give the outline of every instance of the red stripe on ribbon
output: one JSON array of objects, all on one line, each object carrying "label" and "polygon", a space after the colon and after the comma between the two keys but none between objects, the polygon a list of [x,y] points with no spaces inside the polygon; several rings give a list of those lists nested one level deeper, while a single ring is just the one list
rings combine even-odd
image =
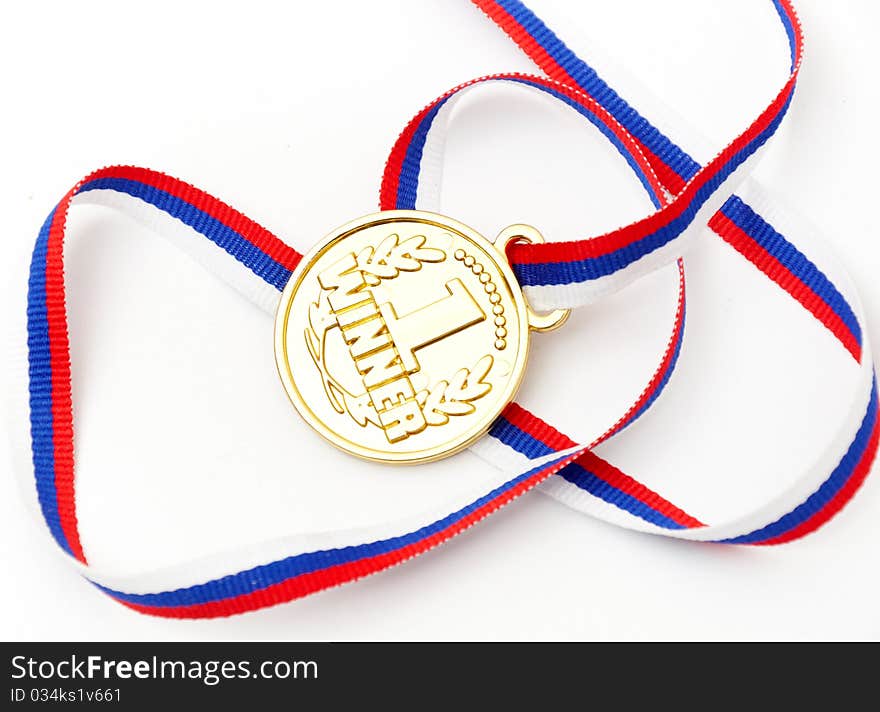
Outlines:
[{"label": "red stripe on ribbon", "polygon": [[462,84],[448,91],[423,109],[411,120],[400,134],[391,151],[385,167],[380,192],[379,206],[381,210],[391,210],[397,208],[397,198],[401,175],[408,150],[414,135],[428,114],[438,105],[462,90],[479,83],[506,80],[538,84],[557,92],[587,110],[606,126],[622,144],[638,165],[655,195],[665,200],[664,186],[644,152],[644,146],[634,137],[603,107],[591,97],[577,89],[540,76],[517,73],[503,73],[481,77]]},{"label": "red stripe on ribbon", "polygon": [[719,211],[708,224],[710,228],[768,277],[788,293],[827,328],[838,339],[857,362],[861,362],[862,348],[855,336],[838,314],[819,295],[747,233],[726,216]]},{"label": "red stripe on ribbon", "polygon": [[204,212],[239,234],[249,242],[280,264],[291,271],[295,269],[302,257],[297,251],[282,241],[271,232],[229,205],[192,185],[157,171],[133,166],[111,166],[94,172],[81,182],[85,183],[102,178],[118,178],[137,181],[170,194],[186,202],[195,208]]},{"label": "red stripe on ribbon", "polygon": [[[502,7],[492,0],[471,0],[506,33],[535,64],[553,80],[574,87],[578,87],[578,83],[535,39],[519,22]],[[686,181],[673,170],[641,141],[636,137],[631,137],[639,152],[645,156],[651,168],[651,173],[656,173],[663,186],[673,195],[677,195],[686,185]],[[585,97],[593,98],[581,89]],[[615,124],[616,119],[611,118]]]},{"label": "red stripe on ribbon", "polygon": [[76,516],[71,385],[69,341],[66,313],[63,255],[64,233],[67,213],[74,190],[70,190],[61,201],[56,209],[47,240],[46,267],[46,315],[48,327],[51,375],[53,452],[56,498],[61,528],[73,556],[83,563],[87,563],[79,536]]},{"label": "red stripe on ribbon", "polygon": [[[588,449],[575,460],[576,464],[613,487],[647,505],[664,516],[688,528],[704,527],[704,524],[667,500],[657,493],[624,473]],[[517,404],[513,403],[503,412],[503,417],[516,427],[554,450],[561,450],[575,446],[575,442],[555,428]]]},{"label": "red stripe on ribbon", "polygon": [[663,358],[660,365],[656,370],[652,378],[639,398],[620,420],[596,441],[591,447],[595,447],[613,436],[631,422],[631,418],[641,410],[654,396],[673,365],[678,347],[684,333],[684,318],[686,299],[686,284],[683,259],[678,259],[679,279],[679,290],[677,308],[673,331],[667,344]]},{"label": "red stripe on ribbon", "polygon": [[614,252],[655,233],[681,216],[685,210],[694,200],[698,191],[717,175],[732,158],[762,133],[777,116],[790,97],[795,87],[796,75],[792,75],[779,95],[751,126],[699,172],[675,199],[646,218],[598,237],[583,240],[534,244],[515,243],[511,246],[509,252],[511,261],[517,264],[535,264],[569,262],[598,257]]},{"label": "red stripe on ribbon", "polygon": [[705,526],[702,522],[688,514],[655,492],[626,474],[591,451],[587,451],[577,460],[577,464],[600,479],[624,493],[642,502],[669,519],[687,528],[697,528]]},{"label": "red stripe on ribbon", "polygon": [[424,553],[462,532],[534,487],[571,462],[575,454],[534,474],[444,529],[419,541],[396,550],[300,575],[260,590],[223,600],[187,606],[165,607],[150,606],[121,601],[123,605],[143,613],[161,617],[178,618],[202,618],[226,616],[262,608],[296,599],[324,589],[347,583],[391,567]]},{"label": "red stripe on ribbon", "polygon": [[[850,477],[844,485],[828,503],[811,517],[796,527],[777,537],[753,544],[757,546],[765,546],[783,544],[803,537],[815,531],[836,515],[853,497],[862,485],[870,471],[878,450],[878,443],[880,443],[880,419],[878,419],[868,442],[867,447],[860,460]],[[871,406],[877,408],[876,402]]]},{"label": "red stripe on ribbon", "polygon": [[574,78],[560,65],[553,58],[516,19],[502,7],[492,0],[471,0],[513,40],[527,56],[553,80],[574,86],[579,86]]},{"label": "red stripe on ribbon", "polygon": [[397,206],[397,198],[401,172],[410,143],[415,132],[428,113],[439,103],[456,92],[458,87],[445,94],[421,110],[406,126],[395,143],[387,159],[380,190],[379,206],[380,210],[394,210]]}]

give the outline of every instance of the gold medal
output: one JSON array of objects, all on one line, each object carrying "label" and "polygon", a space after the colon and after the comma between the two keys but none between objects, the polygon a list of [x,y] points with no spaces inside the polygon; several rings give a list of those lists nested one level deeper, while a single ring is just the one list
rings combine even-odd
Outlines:
[{"label": "gold medal", "polygon": [[531,330],[547,331],[562,325],[569,313],[566,309],[540,316],[530,310],[507,260],[504,248],[513,241],[543,242],[540,232],[526,225],[506,227],[493,244],[468,227],[440,214],[406,210],[373,214],[348,223],[330,234],[303,258],[283,291],[275,322],[275,356],[281,379],[294,406],[310,425],[335,446],[354,455],[381,462],[414,463],[434,460],[456,453],[483,435],[514,396],[522,379],[527,360]]}]

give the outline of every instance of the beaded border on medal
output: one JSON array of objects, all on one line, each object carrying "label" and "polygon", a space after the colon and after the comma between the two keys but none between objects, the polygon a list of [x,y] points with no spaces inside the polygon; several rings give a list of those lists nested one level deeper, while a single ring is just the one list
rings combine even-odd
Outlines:
[{"label": "beaded border on medal", "polygon": [[482,264],[476,261],[476,258],[460,248],[455,251],[453,255],[456,260],[461,262],[477,276],[489,298],[489,302],[493,304],[493,310],[496,339],[494,344],[495,350],[502,351],[507,347],[507,336],[506,321],[501,296],[497,291],[497,287]]}]

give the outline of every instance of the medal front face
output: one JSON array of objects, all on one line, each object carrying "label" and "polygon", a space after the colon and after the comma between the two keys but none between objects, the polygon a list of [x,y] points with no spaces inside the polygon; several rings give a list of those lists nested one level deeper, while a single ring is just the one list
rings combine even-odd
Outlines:
[{"label": "medal front face", "polygon": [[389,211],[358,219],[333,232],[305,256],[284,290],[275,322],[275,356],[284,387],[298,412],[333,445],[358,456],[384,462],[426,462],[454,453],[484,434],[514,395],[525,371],[529,342],[529,310],[503,251],[466,226],[443,216],[419,211]]}]

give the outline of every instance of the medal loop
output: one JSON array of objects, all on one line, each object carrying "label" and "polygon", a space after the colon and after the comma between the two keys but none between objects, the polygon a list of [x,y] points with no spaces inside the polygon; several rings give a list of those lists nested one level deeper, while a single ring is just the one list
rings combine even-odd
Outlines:
[{"label": "medal loop", "polygon": [[[507,227],[499,233],[494,243],[497,249],[509,259],[508,248],[515,243],[540,244],[545,242],[545,238],[541,232],[532,226],[525,224],[514,224]],[[527,297],[525,297],[529,326],[531,330],[541,333],[548,333],[560,328],[568,321],[572,310],[568,308],[556,309],[546,313],[536,312],[531,306]]]}]

